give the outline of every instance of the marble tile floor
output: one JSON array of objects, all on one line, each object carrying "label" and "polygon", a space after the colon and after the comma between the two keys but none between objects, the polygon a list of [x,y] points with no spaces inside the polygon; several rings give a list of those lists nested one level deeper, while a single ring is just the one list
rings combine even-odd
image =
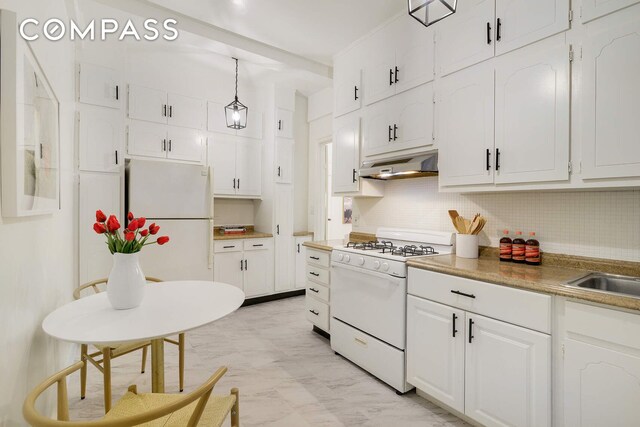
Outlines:
[{"label": "marble tile floor", "polygon": [[[411,392],[399,397],[391,388],[332,351],[328,341],[314,332],[304,315],[304,296],[241,308],[235,313],[208,326],[189,332],[186,337],[185,393],[199,385],[220,366],[225,365],[230,370],[214,389],[214,393],[227,393],[231,387],[238,387],[240,391],[241,426],[245,427],[258,426],[296,427],[317,426],[328,427],[351,426],[438,427],[467,426],[462,420]],[[79,375],[70,378],[69,390],[71,419],[97,419],[103,414],[102,375],[90,365],[89,370],[86,400],[79,400]],[[136,383],[140,391],[150,391],[150,366],[145,374],[140,373],[141,352],[135,352],[112,361],[113,401],[125,392],[128,385]],[[165,344],[165,382],[167,393],[178,392],[178,359],[176,346]]]}]

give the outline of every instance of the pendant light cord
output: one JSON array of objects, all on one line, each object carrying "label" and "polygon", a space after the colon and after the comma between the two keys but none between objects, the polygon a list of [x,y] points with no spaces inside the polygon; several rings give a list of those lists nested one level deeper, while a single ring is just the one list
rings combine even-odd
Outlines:
[{"label": "pendant light cord", "polygon": [[232,58],[234,59],[236,64],[235,71],[235,99],[237,102],[238,98],[238,59],[236,58]]}]

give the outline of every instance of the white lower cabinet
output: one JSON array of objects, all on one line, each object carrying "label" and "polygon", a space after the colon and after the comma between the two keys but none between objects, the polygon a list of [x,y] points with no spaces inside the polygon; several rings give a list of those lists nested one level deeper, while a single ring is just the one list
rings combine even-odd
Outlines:
[{"label": "white lower cabinet", "polygon": [[[306,248],[303,259],[302,272],[303,277],[299,280],[304,280],[306,291],[306,317],[314,326],[328,333],[330,329],[330,258],[331,252],[308,248]],[[317,274],[309,274],[313,272]]]},{"label": "white lower cabinet", "polygon": [[522,426],[535,427],[551,425],[551,368],[551,336],[481,316],[467,313],[466,317],[467,337],[465,348],[465,414],[487,426]]},{"label": "white lower cabinet", "polygon": [[294,289],[294,250],[293,245],[294,241],[293,236],[293,189],[291,185],[287,184],[275,184],[274,204],[275,238],[275,287],[276,291],[288,291]]},{"label": "white lower cabinet", "polygon": [[564,426],[596,427],[603,426],[638,426],[640,418],[640,341],[640,315],[583,304],[567,302],[565,313],[566,330],[563,339],[564,358],[563,375],[564,401],[562,405],[564,409]]},{"label": "white lower cabinet", "polygon": [[[551,425],[551,335],[511,324],[519,319],[513,317],[511,307],[503,307],[506,301],[516,301],[513,289],[487,284],[489,292],[483,292],[484,283],[450,276],[410,269],[409,278],[409,291],[419,295],[409,295],[407,301],[407,381],[421,391],[457,411],[486,426],[524,426],[535,427]],[[518,290],[521,299],[517,306],[536,306],[542,317],[549,317],[549,312],[540,303],[539,294]],[[419,297],[449,298],[449,294],[454,307]],[[495,318],[491,318],[468,311],[475,307]],[[522,320],[525,325],[531,323],[531,316],[524,314]],[[495,319],[508,319],[510,323]],[[426,287],[425,279],[430,279]]]},{"label": "white lower cabinet", "polygon": [[273,256],[273,239],[252,239],[248,240],[236,239],[234,240],[216,241],[214,246],[215,256],[214,280],[233,285],[244,291],[247,298],[265,295],[273,293]]}]

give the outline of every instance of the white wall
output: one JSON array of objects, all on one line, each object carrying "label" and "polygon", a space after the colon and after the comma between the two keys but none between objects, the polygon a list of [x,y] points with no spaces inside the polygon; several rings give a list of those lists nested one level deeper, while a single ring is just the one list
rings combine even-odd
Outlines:
[{"label": "white wall", "polygon": [[243,225],[254,225],[255,218],[254,215],[254,203],[252,200],[238,199],[226,199],[216,198],[214,205],[214,226],[220,226]]},{"label": "white wall", "polygon": [[[75,243],[77,236],[77,192],[74,182],[74,47],[67,41],[50,42],[41,39],[31,45],[60,102],[61,211],[56,214],[25,219],[1,218],[0,223],[0,346],[2,352],[0,367],[0,426],[24,425],[21,410],[26,393],[38,383],[70,362],[75,347],[63,344],[46,336],[41,329],[41,323],[45,316],[56,308],[72,299],[72,292],[76,284]],[[66,21],[66,9],[64,0],[0,1],[0,8],[17,11],[19,21],[28,17],[45,20],[53,15]],[[46,409],[52,409],[50,400]]]},{"label": "white wall", "polygon": [[481,245],[498,246],[499,232],[504,229],[525,231],[535,231],[544,251],[582,256],[634,261],[640,261],[640,190],[612,191],[530,192],[479,194],[464,195],[438,192],[438,182],[436,177],[392,181],[386,182],[385,197],[381,199],[354,199],[354,230],[373,232],[380,226],[454,231],[447,210],[456,209],[462,216],[469,217],[478,212],[487,218],[488,222],[481,236]]}]

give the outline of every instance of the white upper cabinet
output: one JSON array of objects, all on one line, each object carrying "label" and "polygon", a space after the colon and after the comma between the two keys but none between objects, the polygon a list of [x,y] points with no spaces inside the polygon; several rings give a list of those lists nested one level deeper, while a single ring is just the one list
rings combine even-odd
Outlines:
[{"label": "white upper cabinet", "polygon": [[258,139],[262,139],[263,135],[263,111],[253,108],[249,108],[249,112],[247,118],[247,127],[244,129],[237,130],[227,127],[224,108],[225,104],[209,101],[207,109],[207,129],[212,132],[234,135],[246,138]]},{"label": "white upper cabinet", "polygon": [[233,138],[217,137],[208,139],[209,153],[209,164],[213,167],[214,179],[214,195],[218,196],[223,195],[235,195],[237,190],[236,163],[236,142]]},{"label": "white upper cabinet", "polygon": [[262,143],[248,139],[241,139],[233,137],[221,137],[209,138],[209,161],[213,168],[214,178],[214,196],[234,196],[248,198],[260,198],[262,189],[261,173],[262,167]]},{"label": "white upper cabinet", "polygon": [[165,90],[154,89],[132,84],[129,87],[129,118],[139,120],[190,128],[199,130],[203,129],[206,121],[206,103],[199,99],[171,93],[167,93]]},{"label": "white upper cabinet", "polygon": [[204,151],[204,139],[199,131],[192,129],[169,126],[167,130],[167,159],[195,162],[202,163]]},{"label": "white upper cabinet", "polygon": [[168,126],[162,126],[152,123],[134,120],[129,124],[128,147],[127,151],[129,155],[134,156],[150,157],[192,162],[203,163],[204,151],[205,146],[203,137],[199,131],[191,129]]},{"label": "white upper cabinet", "polygon": [[466,334],[468,338],[465,357],[465,414],[486,426],[519,426],[542,427],[551,425],[551,336],[481,316],[468,313]]},{"label": "white upper cabinet", "polygon": [[585,23],[606,15],[629,6],[639,2],[640,0],[582,0],[582,11],[581,9],[582,22]]},{"label": "white upper cabinet", "polygon": [[359,190],[359,180],[357,175],[360,165],[360,121],[359,117],[349,116],[334,120],[333,161],[332,175],[333,185],[333,189],[334,193],[354,192]]},{"label": "white upper cabinet", "polygon": [[143,87],[136,85],[129,85],[129,105],[128,112],[129,118],[134,119],[153,122],[163,124],[167,124],[167,92],[161,90]]},{"label": "white upper cabinet", "polygon": [[282,138],[286,138],[293,139],[293,119],[294,115],[293,110],[289,110],[282,108],[276,108],[276,136]]},{"label": "white upper cabinet", "polygon": [[369,42],[370,54],[366,56],[368,62],[364,69],[365,87],[365,103],[368,105],[433,80],[434,74],[434,32],[417,23],[410,17],[403,15],[389,25],[377,32]]},{"label": "white upper cabinet", "polygon": [[464,70],[441,80],[441,88],[437,103],[439,110],[438,114],[439,180],[441,186],[484,184],[493,182],[494,152],[494,69],[492,64],[483,64],[472,69]]},{"label": "white upper cabinet", "polygon": [[86,63],[79,64],[79,101],[82,103],[118,109],[120,108],[122,95],[122,87],[120,83],[120,77],[117,71],[109,68]]},{"label": "white upper cabinet", "polygon": [[443,76],[493,57],[495,40],[494,34],[495,16],[495,0],[475,0],[465,9],[449,17],[438,25],[436,41],[436,61],[438,65],[438,74]]},{"label": "white upper cabinet", "polygon": [[496,0],[495,47],[495,54],[499,55],[569,29],[569,0]]},{"label": "white upper cabinet", "polygon": [[167,123],[171,125],[195,129],[204,129],[206,118],[206,108],[205,101],[195,98],[169,93],[167,97],[168,112],[167,113],[168,118]]},{"label": "white upper cabinet", "polygon": [[496,64],[495,85],[495,142],[496,164],[495,183],[520,183],[569,180],[569,171],[570,75],[569,47],[563,44],[557,47],[541,49],[528,48],[499,58]]},{"label": "white upper cabinet", "polygon": [[436,51],[439,75],[443,76],[491,58],[495,55],[500,55],[569,29],[569,0],[474,0],[463,9],[441,23],[438,28]]},{"label": "white upper cabinet", "polygon": [[612,21],[610,25],[593,32],[589,28],[583,48],[582,109],[582,135],[583,139],[582,164],[584,178],[611,178],[640,177],[640,145],[638,138],[640,129],[640,16],[620,12],[614,16],[606,17]]},{"label": "white upper cabinet", "polygon": [[409,295],[407,302],[407,342],[406,346],[407,368],[407,382],[413,385],[459,412],[464,413],[465,374],[464,369],[466,331],[465,326],[465,312],[454,308]]},{"label": "white upper cabinet", "polygon": [[90,105],[79,105],[79,168],[83,171],[108,172],[120,172],[120,166],[124,164],[124,129],[122,117],[120,111],[113,109],[107,109]]},{"label": "white upper cabinet", "polygon": [[236,165],[237,187],[237,195],[250,196],[260,197],[262,190],[262,144],[255,141],[239,139],[236,145]]},{"label": "white upper cabinet", "polygon": [[294,145],[293,139],[276,138],[275,145],[275,177],[275,182],[292,184],[293,178]]},{"label": "white upper cabinet", "polygon": [[139,156],[159,158],[166,158],[167,148],[167,131],[166,126],[159,126],[156,124],[140,121],[132,121],[129,126],[128,135],[128,142],[127,151],[130,156]]},{"label": "white upper cabinet", "polygon": [[334,116],[337,117],[359,109],[361,105],[363,93],[361,81],[361,76],[362,72],[359,64],[352,64],[349,57],[337,60],[334,69]]},{"label": "white upper cabinet", "polygon": [[433,83],[428,83],[403,93],[387,101],[374,104],[367,109],[364,119],[363,153],[364,157],[377,156],[382,154],[395,153],[400,154],[404,150],[416,148],[427,147],[433,144]]}]

